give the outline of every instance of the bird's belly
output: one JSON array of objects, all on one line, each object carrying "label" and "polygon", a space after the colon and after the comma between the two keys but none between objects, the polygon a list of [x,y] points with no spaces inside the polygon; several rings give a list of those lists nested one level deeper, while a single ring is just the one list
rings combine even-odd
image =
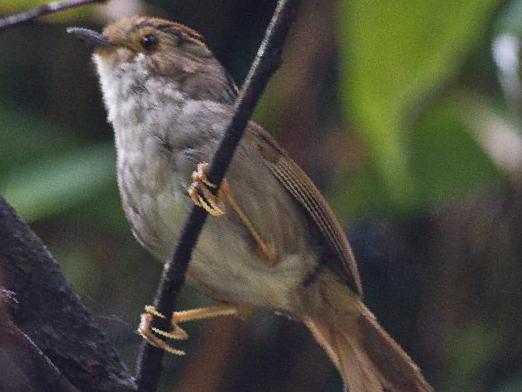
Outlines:
[{"label": "bird's belly", "polygon": [[219,217],[210,217],[201,235],[194,253],[187,275],[189,283],[209,296],[217,300],[230,303],[243,304],[276,309],[290,312],[297,307],[292,301],[297,298],[294,292],[301,289],[305,277],[308,273],[305,269],[308,263],[302,261],[304,255],[292,254],[280,255],[280,259],[274,266],[260,258],[254,250],[251,243],[246,241],[232,230],[222,230],[228,222],[218,222]]},{"label": "bird's belly", "polygon": [[[290,300],[292,291],[301,287],[306,271],[301,271],[305,264],[299,261],[302,256],[294,254],[282,255],[280,260],[274,267],[258,257],[252,248],[252,244],[231,230],[223,228],[226,222],[217,222],[223,217],[209,217],[200,236],[187,272],[187,282],[208,296],[218,301],[272,308],[291,312],[293,307]],[[191,206],[191,199],[183,200],[175,197],[154,195],[140,207],[147,209],[147,214],[135,215],[130,219],[137,238],[153,255],[163,262],[172,256],[187,211]]]},{"label": "bird's belly", "polygon": [[[211,217],[207,220],[197,244],[187,274],[187,278],[189,283],[213,299],[224,302],[272,308],[290,312],[295,308],[291,301],[297,297],[294,292],[302,288],[303,282],[316,263],[313,250],[298,253],[279,254],[279,259],[273,266],[258,256],[253,241],[244,237],[246,231],[244,227],[238,227],[237,221],[226,217]],[[172,177],[162,180],[157,173],[145,173],[146,168],[122,164],[119,168],[120,189],[124,207],[136,237],[155,257],[164,262],[171,256],[178,239],[183,222],[193,204],[179,180]],[[155,178],[154,183],[148,184],[144,183],[144,178]],[[164,168],[159,171],[165,173],[170,172]],[[227,213],[235,213],[231,209]],[[134,173],[141,173],[137,177]]]},{"label": "bird's belly", "polygon": [[[208,296],[218,301],[272,308],[291,312],[294,307],[290,300],[293,296],[291,292],[301,287],[307,271],[301,271],[306,263],[302,263],[301,255],[291,254],[283,255],[276,265],[272,266],[258,256],[252,248],[252,244],[233,231],[222,228],[228,223],[220,217],[209,217],[200,236],[187,272],[187,279],[190,284]],[[172,256],[190,201],[185,206],[185,201],[166,197],[157,199],[148,206],[147,219],[139,218],[133,222],[134,230],[139,240],[158,258],[163,262]]]}]

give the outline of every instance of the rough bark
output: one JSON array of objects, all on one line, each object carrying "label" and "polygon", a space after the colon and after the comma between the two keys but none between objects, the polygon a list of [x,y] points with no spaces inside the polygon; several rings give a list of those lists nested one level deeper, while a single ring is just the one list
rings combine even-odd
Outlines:
[{"label": "rough bark", "polygon": [[32,374],[41,381],[40,386],[48,384],[55,386],[53,390],[74,391],[72,385],[81,391],[135,391],[135,386],[132,377],[117,355],[110,342],[94,324],[88,312],[81,302],[78,296],[69,286],[57,263],[40,240],[24,221],[19,218],[4,199],[0,196],[0,271],[3,290],[3,306],[0,315],[0,362],[9,363],[9,357],[15,364],[19,357],[23,368],[22,374]]}]

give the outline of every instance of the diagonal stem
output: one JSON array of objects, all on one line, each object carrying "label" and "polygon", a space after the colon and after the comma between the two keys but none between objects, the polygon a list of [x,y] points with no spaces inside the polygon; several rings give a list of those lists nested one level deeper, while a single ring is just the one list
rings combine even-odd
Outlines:
[{"label": "diagonal stem", "polygon": [[60,2],[53,2],[36,7],[23,12],[1,18],[0,19],[0,32],[6,30],[19,24],[24,23],[35,18],[45,15],[85,5],[97,3],[103,3],[107,0],[67,0]]},{"label": "diagonal stem", "polygon": [[[222,181],[254,109],[269,79],[281,63],[281,53],[287,35],[296,13],[300,0],[280,0],[265,34],[264,38],[252,65],[243,87],[235,103],[233,117],[215,154],[208,172],[208,177],[211,182],[217,185],[216,192]],[[154,302],[155,309],[164,314],[171,314],[175,309],[176,299],[185,281],[185,273],[188,267],[192,252],[207,217],[206,211],[201,208],[194,206],[184,224],[179,241],[175,249],[173,257],[165,264]],[[154,392],[157,388],[162,369],[161,363],[164,352],[143,342],[137,364],[137,380],[139,392]],[[167,320],[156,318],[153,327],[168,331],[169,325]]]}]

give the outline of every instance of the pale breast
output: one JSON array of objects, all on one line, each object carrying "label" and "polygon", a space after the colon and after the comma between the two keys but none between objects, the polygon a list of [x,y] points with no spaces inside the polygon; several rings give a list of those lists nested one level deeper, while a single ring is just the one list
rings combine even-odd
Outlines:
[{"label": "pale breast", "polygon": [[[109,113],[115,130],[118,155],[118,182],[124,209],[138,240],[161,262],[171,256],[179,234],[180,226],[193,204],[186,191],[190,183],[191,174],[199,162],[209,161],[230,117],[230,108],[212,101],[176,100],[175,92],[157,86],[158,81],[144,81],[141,87],[153,95],[142,94],[139,99],[129,99],[130,90],[124,92],[127,96],[124,103],[115,99]],[[308,245],[307,226],[300,211],[289,200],[289,196],[263,165],[259,165],[257,152],[240,148],[241,164],[233,164],[227,176],[239,201],[258,227],[264,238],[278,248],[279,261],[274,265],[267,264],[255,251],[256,245],[246,229],[230,209],[224,217],[209,217],[196,247],[187,275],[189,282],[211,297],[221,301],[290,310],[296,307],[290,301],[298,297],[291,292],[301,289],[306,276],[316,268],[317,253]],[[110,100],[112,96],[107,94],[106,103]],[[269,182],[259,181],[260,176]]]},{"label": "pale breast", "polygon": [[168,257],[177,237],[177,229],[181,223],[189,206],[179,180],[169,166],[169,160],[165,155],[161,142],[152,137],[143,146],[144,151],[120,150],[118,154],[118,182],[124,209],[128,219],[138,240],[158,258],[163,261]]}]

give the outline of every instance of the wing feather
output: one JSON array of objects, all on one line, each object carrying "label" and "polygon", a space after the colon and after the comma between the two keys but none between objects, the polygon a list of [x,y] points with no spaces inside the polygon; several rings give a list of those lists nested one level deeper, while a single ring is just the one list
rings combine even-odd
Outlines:
[{"label": "wing feather", "polygon": [[256,133],[260,141],[258,147],[265,160],[266,164],[277,179],[301,206],[305,209],[323,237],[326,244],[335,256],[335,260],[327,260],[332,268],[340,273],[347,283],[356,294],[362,295],[362,288],[358,271],[352,251],[342,228],[325,199],[317,188],[303,171],[275,141],[272,137],[261,128],[251,124],[250,129]]}]

